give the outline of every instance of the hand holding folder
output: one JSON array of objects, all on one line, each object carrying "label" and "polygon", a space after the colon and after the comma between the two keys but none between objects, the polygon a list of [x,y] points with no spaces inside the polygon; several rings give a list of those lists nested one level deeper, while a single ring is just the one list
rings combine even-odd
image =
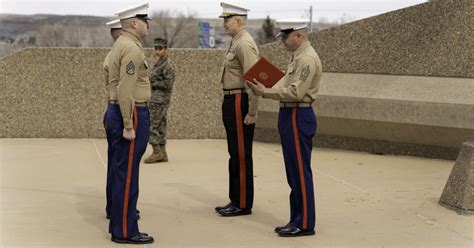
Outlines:
[{"label": "hand holding folder", "polygon": [[277,67],[270,62],[266,58],[262,57],[244,74],[244,79],[249,80],[247,81],[253,82],[254,77],[258,81],[262,83],[266,88],[270,88],[278,82],[285,74]]}]

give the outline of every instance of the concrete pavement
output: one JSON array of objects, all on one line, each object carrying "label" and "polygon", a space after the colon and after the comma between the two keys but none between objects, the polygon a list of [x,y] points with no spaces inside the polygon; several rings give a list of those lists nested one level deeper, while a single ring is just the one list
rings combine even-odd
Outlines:
[{"label": "concrete pavement", "polygon": [[139,222],[140,230],[154,236],[156,241],[152,245],[132,246],[113,244],[108,233],[108,222],[105,218],[106,141],[102,139],[0,139],[0,156],[1,170],[0,247],[26,247],[30,248],[79,247],[316,247],[474,247],[474,217],[459,215],[436,204],[455,161],[449,161],[397,156],[385,156],[325,149],[314,149],[312,157],[317,209],[316,236],[296,238],[280,238],[273,231],[274,226],[287,223],[289,216],[288,190],[281,151],[279,144],[254,143],[255,202],[252,216],[226,218],[218,216],[213,210],[216,205],[227,203],[227,149],[225,140],[170,140],[168,146],[170,162],[161,164],[142,164],[140,175],[140,196],[138,205],[143,217]]}]

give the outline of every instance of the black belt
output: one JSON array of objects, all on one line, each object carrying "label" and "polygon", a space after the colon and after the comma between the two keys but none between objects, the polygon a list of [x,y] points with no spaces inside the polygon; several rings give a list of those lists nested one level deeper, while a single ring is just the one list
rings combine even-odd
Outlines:
[{"label": "black belt", "polygon": [[247,93],[245,89],[243,88],[239,89],[223,89],[224,96],[225,95],[231,95],[243,93]]},{"label": "black belt", "polygon": [[133,104],[137,107],[148,107],[148,102],[136,102]]},{"label": "black belt", "polygon": [[[148,102],[135,102],[134,105],[138,107],[146,107],[148,106]],[[118,105],[119,104],[118,100],[109,100],[109,104],[116,105]]]},{"label": "black belt", "polygon": [[304,107],[309,107],[313,104],[305,102],[304,102],[280,102],[280,107],[283,108],[292,108],[297,107],[295,108]]}]

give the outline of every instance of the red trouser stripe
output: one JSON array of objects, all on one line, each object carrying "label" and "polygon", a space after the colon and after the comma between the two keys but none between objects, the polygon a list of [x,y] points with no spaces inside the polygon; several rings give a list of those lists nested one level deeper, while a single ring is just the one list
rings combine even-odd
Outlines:
[{"label": "red trouser stripe", "polygon": [[[122,218],[123,227],[122,225],[123,233],[123,238],[127,238],[127,230],[128,230],[127,226],[128,208],[131,178],[134,153],[135,140],[131,140],[130,145],[129,152],[129,156],[127,170],[126,183],[124,199],[124,204]],[[138,120],[136,108],[134,108],[133,111],[133,124],[135,133],[136,133],[138,122]]]},{"label": "red trouser stripe", "polygon": [[302,192],[303,206],[302,228],[307,230],[307,200],[305,183],[303,166],[300,148],[300,144],[296,119],[296,116],[297,108],[293,108],[292,111],[292,115],[293,135],[294,135],[296,152],[298,164],[298,168],[300,176],[301,188]]},{"label": "red trouser stripe", "polygon": [[237,134],[238,145],[239,159],[240,183],[240,208],[246,208],[246,172],[245,153],[244,142],[243,125],[241,109],[241,93],[235,95],[235,107]]}]

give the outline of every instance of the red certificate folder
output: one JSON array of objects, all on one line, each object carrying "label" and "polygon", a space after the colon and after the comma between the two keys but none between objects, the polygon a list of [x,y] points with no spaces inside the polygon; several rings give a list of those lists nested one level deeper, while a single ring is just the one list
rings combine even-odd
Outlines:
[{"label": "red certificate folder", "polygon": [[244,78],[245,79],[252,82],[254,78],[263,84],[268,88],[270,88],[278,82],[285,74],[277,67],[270,62],[266,58],[262,57],[245,73]]}]

